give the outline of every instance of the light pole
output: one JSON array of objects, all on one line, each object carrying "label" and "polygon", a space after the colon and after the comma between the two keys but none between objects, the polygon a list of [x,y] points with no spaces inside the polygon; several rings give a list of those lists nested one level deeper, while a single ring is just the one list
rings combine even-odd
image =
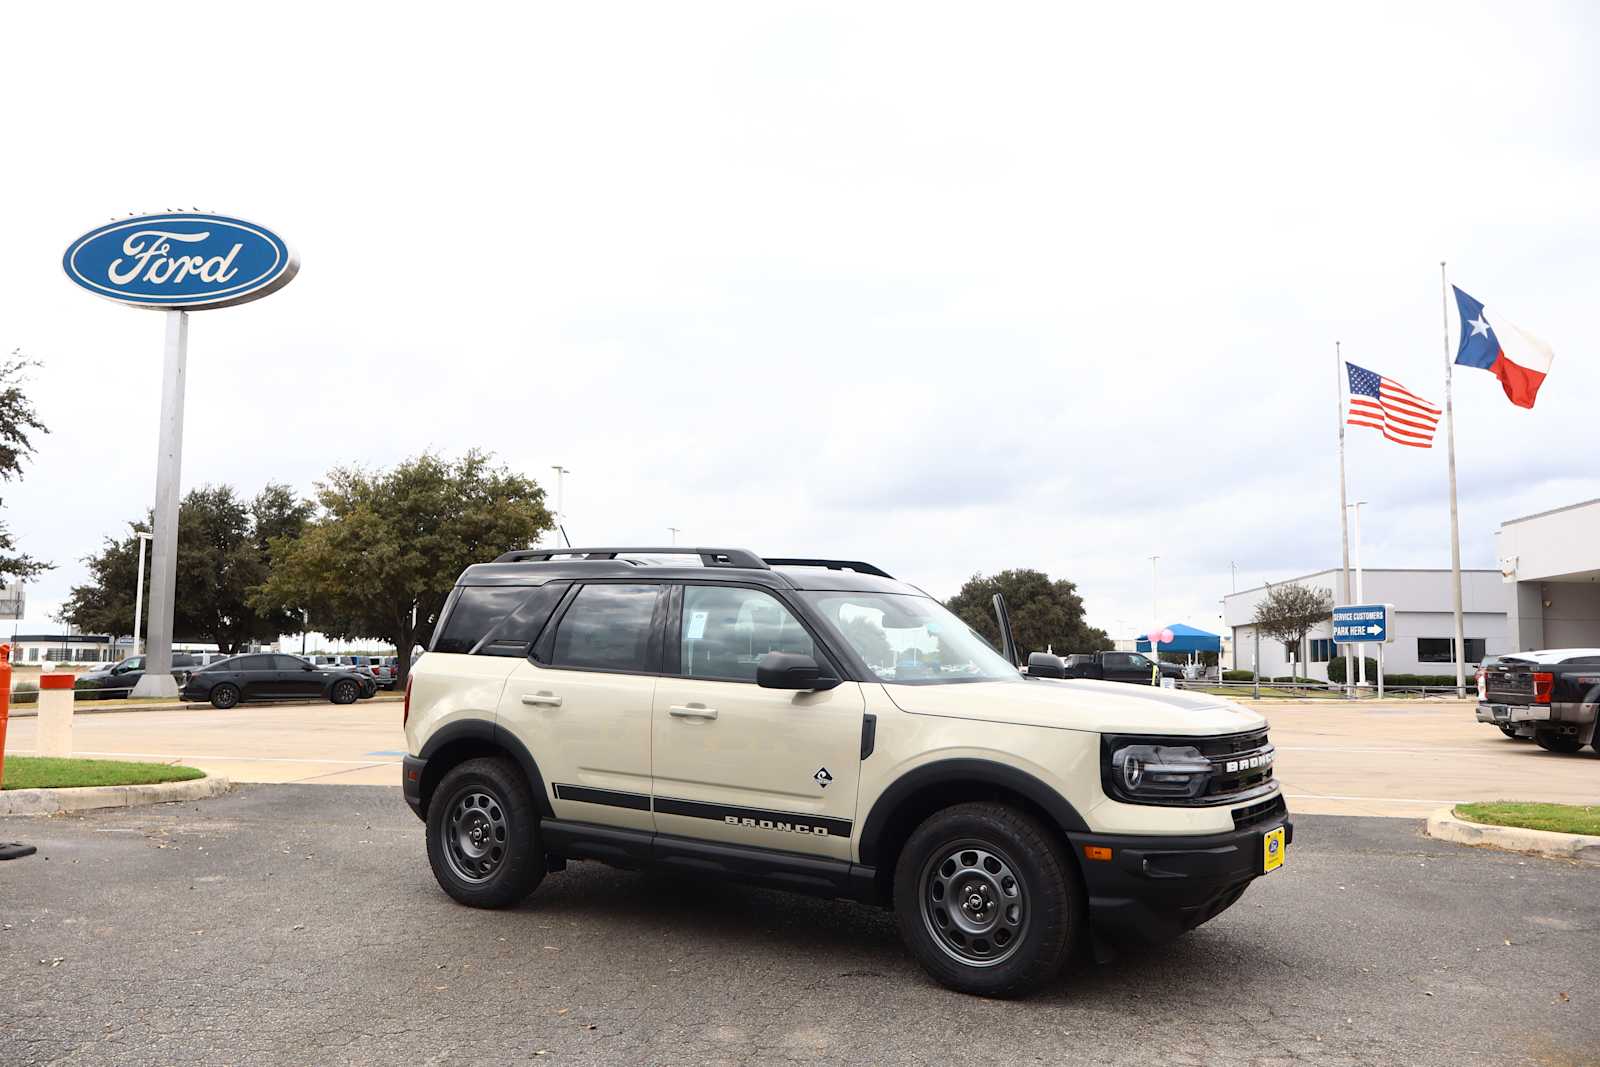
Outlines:
[{"label": "light pole", "polygon": [[[1353,538],[1353,559],[1355,571],[1355,597],[1357,603],[1364,603],[1363,582],[1363,575],[1360,557],[1361,536],[1360,531],[1360,508],[1368,502],[1361,500],[1349,505],[1354,514],[1352,526]],[[1357,686],[1362,687],[1366,686],[1364,644],[1357,643]]]},{"label": "light pole", "polygon": [[1230,561],[1230,565],[1232,592],[1237,593],[1237,565],[1235,561]]},{"label": "light pole", "polygon": [[1157,586],[1157,562],[1160,557],[1156,554],[1149,557],[1152,564],[1152,625],[1160,626]]},{"label": "light pole", "polygon": [[677,534],[681,532],[679,527],[669,526],[668,528],[671,538],[670,544],[675,545]]},{"label": "light pole", "polygon": [[136,577],[136,588],[133,635],[133,655],[140,655],[142,651],[140,644],[142,630],[144,573],[145,565],[145,542],[153,540],[153,534],[142,531],[135,531],[139,549],[138,566]]},{"label": "light pole", "polygon": [[567,547],[570,547],[570,540],[566,538],[563,527],[564,511],[564,476],[571,471],[561,465],[552,465],[551,469],[555,471],[557,476],[557,487],[555,520],[558,548],[564,540]]}]

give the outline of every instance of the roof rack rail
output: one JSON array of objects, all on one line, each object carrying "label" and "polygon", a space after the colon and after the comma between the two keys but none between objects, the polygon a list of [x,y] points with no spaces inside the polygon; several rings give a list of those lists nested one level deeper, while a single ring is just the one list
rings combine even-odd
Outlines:
[{"label": "roof rack rail", "polygon": [[598,560],[614,560],[621,554],[638,555],[665,554],[698,556],[705,567],[771,569],[756,553],[743,549],[692,547],[675,545],[663,547],[574,547],[513,550],[500,555],[494,562],[546,562],[556,558],[568,558]]},{"label": "roof rack rail", "polygon": [[802,558],[766,558],[763,563],[770,567],[820,567],[832,570],[847,570],[892,580],[893,576],[875,565],[860,561]]}]

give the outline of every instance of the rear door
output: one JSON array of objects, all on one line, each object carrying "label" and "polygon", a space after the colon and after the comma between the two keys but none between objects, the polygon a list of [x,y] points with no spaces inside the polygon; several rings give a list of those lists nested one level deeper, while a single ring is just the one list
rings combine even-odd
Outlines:
[{"label": "rear door", "polygon": [[499,725],[517,735],[538,763],[557,818],[645,831],[654,829],[650,808],[651,711],[661,660],[665,587],[658,583],[615,581],[546,587],[492,636],[482,651],[490,654],[523,656],[507,678],[498,713]]},{"label": "rear door", "polygon": [[790,608],[767,590],[736,585],[686,584],[672,589],[664,673],[656,688],[652,720],[655,824],[660,833],[848,860],[856,800],[864,708],[861,686],[850,681],[816,692],[764,689],[755,684],[757,663],[769,650],[809,654],[834,678],[841,676],[824,648]]},{"label": "rear door", "polygon": [[260,654],[241,657],[235,668],[238,674],[238,681],[241,694],[245,699],[268,699],[280,695],[277,678],[277,671],[271,655]]}]

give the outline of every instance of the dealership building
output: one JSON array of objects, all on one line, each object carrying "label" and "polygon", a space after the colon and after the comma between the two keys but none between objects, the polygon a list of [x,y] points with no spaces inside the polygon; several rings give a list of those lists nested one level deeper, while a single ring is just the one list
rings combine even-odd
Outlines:
[{"label": "dealership building", "polygon": [[[1389,623],[1393,639],[1383,650],[1385,673],[1455,675],[1453,648],[1454,630],[1450,569],[1368,569],[1363,570],[1363,603],[1391,603],[1395,609]],[[1508,615],[1509,591],[1498,570],[1462,570],[1462,580],[1466,670],[1470,676],[1484,656],[1502,654],[1514,649]],[[1258,648],[1252,619],[1269,586],[1236,592],[1224,598],[1224,621],[1233,639],[1234,661],[1237,669],[1254,670],[1269,676],[1288,676],[1291,650],[1284,643],[1261,636]],[[1295,671],[1301,676],[1326,680],[1329,660],[1342,657],[1345,651],[1333,643],[1330,621],[1313,628],[1309,636],[1309,662]],[[1328,590],[1340,604],[1341,569],[1332,568],[1271,584],[1295,584]],[[1365,655],[1377,658],[1377,645],[1366,645]],[[1352,570],[1352,602],[1354,598],[1354,574]]]},{"label": "dealership building", "polygon": [[1600,498],[1504,522],[1496,533],[1497,553],[1507,592],[1508,636],[1510,646],[1518,650],[1546,648],[1600,648]]}]

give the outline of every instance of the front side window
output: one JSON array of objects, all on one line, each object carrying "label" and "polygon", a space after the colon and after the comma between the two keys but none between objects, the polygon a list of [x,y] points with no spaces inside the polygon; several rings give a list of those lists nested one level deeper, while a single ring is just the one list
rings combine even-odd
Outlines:
[{"label": "front side window", "polygon": [[1148,671],[1154,668],[1154,663],[1148,658],[1140,654],[1127,654],[1127,665],[1134,669]]},{"label": "front side window", "polygon": [[680,637],[680,673],[690,677],[755,682],[759,660],[769,652],[797,653],[817,658],[816,647],[810,635],[788,609],[770,595],[759,590],[735,587],[690,585],[684,587]]},{"label": "front side window", "polygon": [[444,653],[469,653],[509,614],[532,592],[527,586],[470,586],[461,588],[442,630],[432,646],[432,651]]},{"label": "front side window", "polygon": [[910,594],[844,591],[811,591],[800,594],[823,620],[852,648],[882,682],[905,684],[941,684],[982,681],[1023,681],[1018,671],[963,621],[931,598]]},{"label": "front side window", "polygon": [[275,669],[282,671],[297,671],[303,669],[307,664],[305,660],[289,655],[277,655],[273,657]]},{"label": "front side window", "polygon": [[660,587],[655,585],[591,584],[582,586],[557,626],[551,658],[553,666],[602,671],[648,672],[655,669],[650,654],[653,615]]}]

